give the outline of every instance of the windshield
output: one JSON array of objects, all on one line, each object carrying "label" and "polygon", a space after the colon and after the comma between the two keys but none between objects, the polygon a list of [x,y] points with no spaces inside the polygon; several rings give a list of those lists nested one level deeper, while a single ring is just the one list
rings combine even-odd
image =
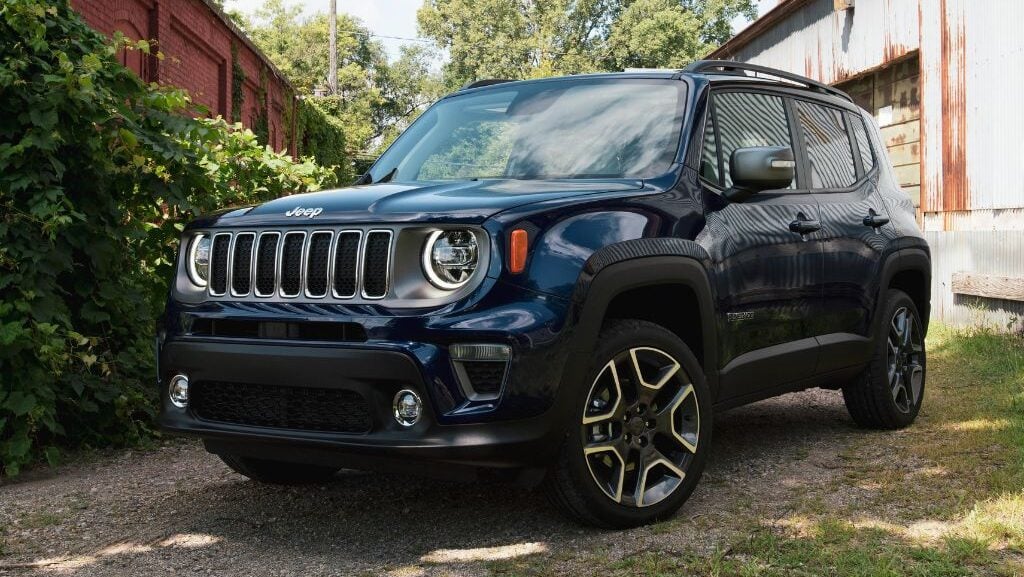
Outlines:
[{"label": "windshield", "polygon": [[678,81],[643,79],[574,79],[509,85],[442,99],[422,115],[371,168],[372,181],[433,181],[483,179],[624,178],[648,178],[667,172],[674,159],[679,143],[686,84]]}]

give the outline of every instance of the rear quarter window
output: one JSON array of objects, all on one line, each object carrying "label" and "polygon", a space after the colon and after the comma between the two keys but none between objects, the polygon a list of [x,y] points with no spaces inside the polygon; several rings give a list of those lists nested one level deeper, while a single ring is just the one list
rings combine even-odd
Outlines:
[{"label": "rear quarter window", "polygon": [[857,145],[864,172],[868,173],[875,167],[875,158],[873,149],[871,145],[863,119],[852,114],[849,116],[852,129]]}]

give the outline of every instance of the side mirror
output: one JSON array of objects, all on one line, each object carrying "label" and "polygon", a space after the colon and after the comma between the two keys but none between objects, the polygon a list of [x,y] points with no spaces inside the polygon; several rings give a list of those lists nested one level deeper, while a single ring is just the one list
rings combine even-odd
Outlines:
[{"label": "side mirror", "polygon": [[786,188],[791,184],[795,176],[795,159],[792,149],[785,147],[750,147],[733,150],[730,160],[730,174],[734,185],[723,194],[732,201],[740,202],[761,191]]}]

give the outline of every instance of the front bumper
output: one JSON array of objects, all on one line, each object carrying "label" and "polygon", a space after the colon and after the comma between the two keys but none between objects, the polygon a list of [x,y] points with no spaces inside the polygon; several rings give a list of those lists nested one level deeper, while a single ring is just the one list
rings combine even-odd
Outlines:
[{"label": "front bumper", "polygon": [[[205,382],[230,379],[236,382],[259,384],[285,383],[324,389],[340,388],[358,392],[370,407],[372,425],[369,433],[334,433],[250,426],[200,419],[189,408],[181,409],[172,405],[164,393],[160,421],[161,426],[169,431],[200,436],[213,447],[234,448],[235,452],[270,458],[276,454],[286,460],[323,462],[334,454],[338,465],[358,463],[361,458],[396,458],[502,467],[541,465],[549,456],[545,450],[558,444],[551,439],[557,428],[549,415],[520,420],[454,425],[440,425],[414,359],[403,353],[380,349],[176,341],[163,346],[161,367],[172,373],[185,373],[197,387]],[[419,392],[428,405],[423,418],[412,427],[402,427],[389,414],[395,392],[408,387]]]},{"label": "front bumper", "polygon": [[[277,310],[242,308],[224,304],[168,308],[158,348],[161,405],[160,424],[165,430],[202,437],[210,451],[279,460],[317,463],[356,468],[373,468],[401,462],[411,466],[426,462],[500,468],[543,467],[557,455],[565,421],[559,397],[561,374],[569,348],[557,322],[561,315],[558,302],[535,298],[528,306],[520,303],[460,316],[420,316],[344,315],[340,309],[308,308],[293,305]],[[187,375],[194,386],[201,387],[205,381],[355,391],[367,402],[371,424],[368,432],[346,433],[248,425],[201,418],[191,407],[180,409],[169,402],[166,384],[178,373]],[[213,338],[190,335],[187,330],[191,318],[206,317],[258,318],[360,322],[366,329],[367,341],[352,343]],[[492,342],[508,344],[514,350],[503,392],[498,400],[477,403],[463,396],[446,350],[453,342]],[[393,397],[402,388],[415,390],[424,402],[424,415],[412,428],[399,425],[392,416]],[[498,323],[502,318],[516,321],[511,326]]]}]

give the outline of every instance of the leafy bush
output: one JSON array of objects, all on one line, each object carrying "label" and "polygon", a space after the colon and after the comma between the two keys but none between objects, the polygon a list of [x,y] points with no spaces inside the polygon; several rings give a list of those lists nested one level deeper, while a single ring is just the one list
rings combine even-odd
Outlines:
[{"label": "leafy bush", "polygon": [[306,97],[299,101],[298,111],[297,136],[299,153],[310,153],[318,163],[334,168],[339,181],[347,183],[355,179],[352,161],[346,153],[346,141],[343,123],[338,114],[341,104],[339,96],[326,96],[322,97]]},{"label": "leafy bush", "polygon": [[305,158],[301,163],[259,145],[253,133],[219,119],[193,119],[189,112],[200,112],[182,91],[147,85],[114,60],[118,49],[149,51],[145,41],[127,45],[118,37],[112,45],[83,23],[64,0],[5,0],[0,6],[0,199],[0,464],[7,475],[16,474],[22,465],[42,455],[53,461],[59,455],[55,447],[134,443],[149,434],[154,405],[152,334],[167,290],[183,220],[219,207],[252,203],[333,183],[334,173]]}]

